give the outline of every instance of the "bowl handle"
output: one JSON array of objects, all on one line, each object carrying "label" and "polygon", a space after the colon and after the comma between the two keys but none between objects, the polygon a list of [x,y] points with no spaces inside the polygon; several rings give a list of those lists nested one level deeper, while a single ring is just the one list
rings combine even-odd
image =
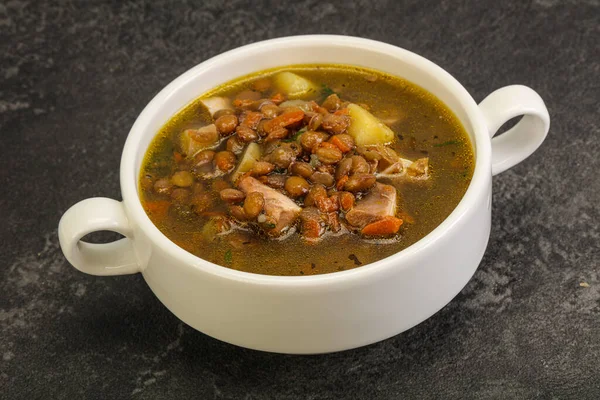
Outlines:
[{"label": "bowl handle", "polygon": [[[66,211],[60,220],[58,229],[60,246],[66,258],[74,267],[83,272],[93,275],[119,275],[136,273],[141,270],[134,253],[131,239],[132,231],[122,203],[108,198],[91,198],[79,202]],[[89,243],[79,240],[84,236],[89,233],[103,230],[107,230],[117,232],[127,237],[110,243],[100,244]]]},{"label": "bowl handle", "polygon": [[[486,97],[479,105],[481,111],[487,124],[492,142],[492,174],[496,175],[514,166],[532,154],[543,142],[549,129],[550,121],[548,111],[542,99],[535,91],[528,87],[520,85],[512,85],[498,89]],[[501,126],[509,120],[520,115],[524,117],[512,128],[496,138],[492,138]]]}]

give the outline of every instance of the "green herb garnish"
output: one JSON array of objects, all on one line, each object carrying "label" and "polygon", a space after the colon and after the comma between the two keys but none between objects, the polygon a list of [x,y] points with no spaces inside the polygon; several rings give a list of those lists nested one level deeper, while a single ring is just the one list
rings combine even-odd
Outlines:
[{"label": "green herb garnish", "polygon": [[321,95],[326,98],[327,97],[335,93],[336,92],[325,84],[322,84],[321,87]]},{"label": "green herb garnish", "polygon": [[457,145],[461,144],[461,142],[456,140],[452,140],[441,143],[435,144],[432,146],[437,147],[442,147],[450,145]]},{"label": "green herb garnish", "polygon": [[296,132],[291,138],[284,140],[284,142],[293,142],[298,140],[299,136],[306,132],[308,128],[304,127]]},{"label": "green herb garnish", "polygon": [[232,262],[232,252],[230,249],[226,251],[224,256],[224,260],[226,264],[231,264]]},{"label": "green herb garnish", "polygon": [[276,224],[272,223],[266,223],[265,226],[267,229],[274,229],[276,226]]}]

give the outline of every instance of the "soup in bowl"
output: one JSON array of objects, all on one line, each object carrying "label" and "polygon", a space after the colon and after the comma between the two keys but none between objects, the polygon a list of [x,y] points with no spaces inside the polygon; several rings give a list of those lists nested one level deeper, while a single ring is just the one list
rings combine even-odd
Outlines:
[{"label": "soup in bowl", "polygon": [[[94,275],[114,275],[141,272],[153,292],[172,312],[189,325],[220,340],[255,349],[288,353],[322,353],[358,347],[393,336],[423,321],[448,303],[468,282],[482,258],[489,237],[491,218],[491,177],[525,159],[543,142],[549,126],[549,117],[541,97],[525,86],[510,86],[495,91],[478,106],[463,87],[443,69],[413,53],[379,42],[351,37],[319,35],[283,38],[253,44],[222,54],[187,71],[159,93],[137,118],[125,144],[121,166],[122,202],[103,198],[85,199],[67,211],[58,226],[62,252],[77,269]],[[88,244],[79,239],[96,230],[114,230],[127,238],[109,244]],[[505,121],[522,114],[520,123],[497,138],[490,139]]]},{"label": "soup in bowl", "polygon": [[144,208],[155,225],[170,239],[184,249],[210,262],[241,271],[273,275],[308,275],[341,271],[374,262],[396,253],[425,236],[449,215],[465,193],[472,176],[474,161],[470,139],[456,116],[430,93],[400,78],[368,69],[335,65],[291,66],[256,73],[213,89],[175,115],[160,131],[147,151],[140,175],[140,194]]}]

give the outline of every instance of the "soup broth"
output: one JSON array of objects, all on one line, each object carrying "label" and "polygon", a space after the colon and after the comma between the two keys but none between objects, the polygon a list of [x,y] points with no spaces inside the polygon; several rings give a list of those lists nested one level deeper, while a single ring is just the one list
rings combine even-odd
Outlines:
[{"label": "soup broth", "polygon": [[380,260],[400,251],[427,235],[449,215],[463,197],[473,175],[474,157],[469,138],[457,117],[437,98],[420,87],[400,78],[372,70],[342,65],[299,65],[264,71],[237,79],[202,95],[171,118],[156,135],[147,152],[140,173],[140,199],[150,219],[174,243],[203,259],[236,270],[269,275],[310,275],[343,271]]}]

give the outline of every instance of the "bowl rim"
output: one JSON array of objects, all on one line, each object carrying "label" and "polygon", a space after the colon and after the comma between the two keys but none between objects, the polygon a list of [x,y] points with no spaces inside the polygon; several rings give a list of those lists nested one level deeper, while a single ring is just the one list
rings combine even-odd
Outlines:
[{"label": "bowl rim", "polygon": [[[134,123],[127,137],[122,153],[120,169],[121,192],[128,217],[145,233],[152,242],[171,257],[200,273],[208,273],[222,278],[260,285],[295,287],[302,287],[354,281],[358,279],[365,282],[378,276],[385,271],[408,268],[409,262],[401,262],[419,256],[445,235],[447,231],[457,224],[476,202],[480,193],[486,186],[485,182],[491,178],[491,143],[483,117],[473,98],[461,84],[448,72],[433,62],[411,51],[379,41],[358,37],[338,35],[298,35],[265,40],[238,47],[215,56],[187,70],[168,84],[147,104]],[[472,179],[465,193],[453,211],[435,228],[421,239],[397,253],[372,263],[348,270],[309,276],[288,276],[266,275],[235,270],[205,260],[185,250],[174,243],[155,226],[143,209],[137,190],[136,163],[136,154],[145,132],[145,127],[153,114],[159,111],[162,105],[200,73],[269,47],[311,45],[309,44],[351,47],[357,50],[373,50],[400,58],[412,64],[417,64],[430,75],[438,75],[466,112],[466,121],[460,120],[464,124],[470,122],[473,133],[473,144],[475,155],[475,166]]]}]

